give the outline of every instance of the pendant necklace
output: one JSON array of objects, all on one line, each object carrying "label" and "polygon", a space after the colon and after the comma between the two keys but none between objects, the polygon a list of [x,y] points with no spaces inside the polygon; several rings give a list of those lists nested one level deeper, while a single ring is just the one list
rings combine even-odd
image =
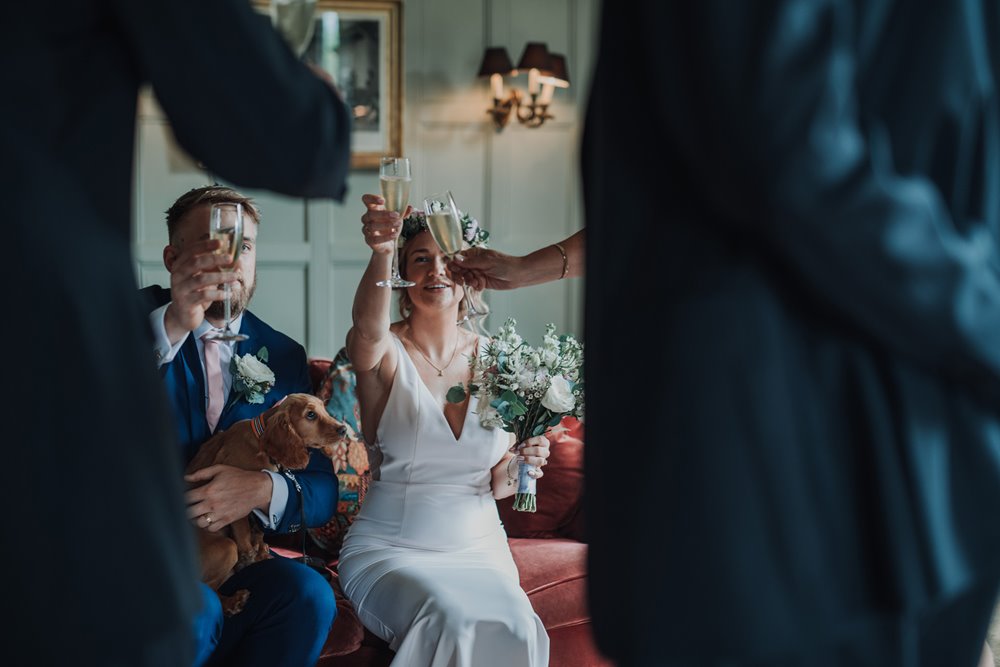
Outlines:
[{"label": "pendant necklace", "polygon": [[430,365],[436,370],[439,377],[443,377],[443,370],[447,369],[452,363],[457,352],[458,345],[459,343],[458,336],[456,336],[456,342],[451,356],[447,364],[439,368],[432,362],[430,360],[413,338],[411,336],[410,340],[413,345],[425,360]]}]

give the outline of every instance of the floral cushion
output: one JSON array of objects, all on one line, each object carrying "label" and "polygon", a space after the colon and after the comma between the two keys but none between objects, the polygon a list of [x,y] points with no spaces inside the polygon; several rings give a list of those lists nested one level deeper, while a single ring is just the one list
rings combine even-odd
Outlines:
[{"label": "floral cushion", "polygon": [[332,559],[337,558],[345,533],[359,510],[370,480],[368,455],[364,443],[357,434],[362,432],[356,396],[356,377],[345,350],[341,349],[331,363],[324,377],[320,378],[315,394],[325,402],[329,414],[352,428],[354,432],[348,443],[339,443],[331,455],[333,466],[339,482],[339,495],[336,515],[323,526],[309,530],[310,538]]}]

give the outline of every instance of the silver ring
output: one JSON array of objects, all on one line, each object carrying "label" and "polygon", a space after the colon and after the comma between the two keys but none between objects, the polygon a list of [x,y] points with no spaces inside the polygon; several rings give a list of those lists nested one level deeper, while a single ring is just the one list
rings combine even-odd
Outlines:
[{"label": "silver ring", "polygon": [[206,525],[211,525],[211,524],[213,520],[211,516],[209,514],[205,514]]}]

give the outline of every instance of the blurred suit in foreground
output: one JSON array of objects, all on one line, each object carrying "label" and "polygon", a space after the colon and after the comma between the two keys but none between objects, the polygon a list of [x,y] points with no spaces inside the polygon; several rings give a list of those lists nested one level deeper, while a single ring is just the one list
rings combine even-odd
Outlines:
[{"label": "blurred suit in foreground", "polygon": [[199,602],[191,528],[185,517],[178,451],[162,385],[154,369],[146,313],[138,301],[129,240],[137,89],[150,81],[180,143],[218,175],[241,185],[312,197],[342,197],[349,158],[349,113],[332,89],[299,63],[264,19],[243,0],[80,0],[9,5],[0,32],[0,190],[5,228],[3,361],[5,381],[4,489],[10,511],[1,546],[6,582],[4,596],[14,619],[2,632],[11,664],[184,665],[192,653],[191,619]]},{"label": "blurred suit in foreground", "polygon": [[[606,3],[583,149],[588,242],[586,299],[588,516],[591,546],[591,605],[600,647],[623,665],[976,665],[1000,577],[1000,249],[1000,122],[997,92],[1000,22],[995,1],[931,2],[821,0],[709,1]],[[634,451],[635,465],[625,472],[614,464],[624,446]]]}]

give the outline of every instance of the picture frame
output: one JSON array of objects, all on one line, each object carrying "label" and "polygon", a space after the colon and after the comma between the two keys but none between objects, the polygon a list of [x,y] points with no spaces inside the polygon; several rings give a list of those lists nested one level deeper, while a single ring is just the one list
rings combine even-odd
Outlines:
[{"label": "picture frame", "polygon": [[[301,48],[303,61],[317,66],[329,73],[342,97],[353,112],[351,169],[377,169],[380,156],[398,156],[402,154],[401,0],[315,0],[314,27],[306,45]],[[256,0],[255,4],[260,11],[268,13],[270,3],[265,0]]]}]

